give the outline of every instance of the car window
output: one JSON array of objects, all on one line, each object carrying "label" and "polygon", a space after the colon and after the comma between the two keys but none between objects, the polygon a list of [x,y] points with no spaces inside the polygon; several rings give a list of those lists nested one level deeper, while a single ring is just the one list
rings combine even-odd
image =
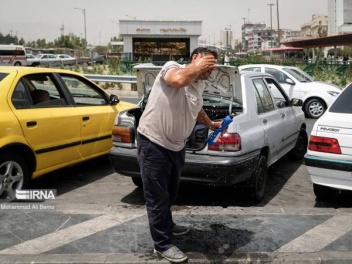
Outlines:
[{"label": "car window", "polygon": [[255,87],[256,91],[256,97],[258,114],[267,112],[271,111],[275,109],[273,101],[269,91],[268,88],[263,80],[264,79],[253,79],[253,83]]},{"label": "car window", "polygon": [[0,82],[9,74],[6,73],[0,73]]},{"label": "car window", "polygon": [[243,68],[240,70],[246,71],[261,72],[261,68],[259,67],[246,67],[248,68]]},{"label": "car window", "polygon": [[78,105],[105,105],[109,104],[104,94],[91,84],[83,79],[80,79],[79,77],[71,75],[60,74],[61,77],[71,94],[75,103]]},{"label": "car window", "polygon": [[270,68],[265,67],[265,72],[270,74],[280,83],[286,83],[286,79],[289,78],[287,75],[282,72],[276,69]]},{"label": "car window", "polygon": [[[274,98],[276,105],[280,107],[285,106],[289,106],[290,104],[290,102],[287,96],[280,86],[274,79],[270,78],[265,78],[266,81]],[[283,102],[283,104],[278,104],[279,102]]]},{"label": "car window", "polygon": [[59,87],[59,86],[51,74],[47,73],[48,74],[34,74],[25,76],[20,79],[16,86],[11,98],[13,105],[17,108],[25,108],[56,107],[68,105],[64,95]]},{"label": "car window", "polygon": [[16,108],[25,108],[32,107],[30,108],[47,107],[55,107],[64,106],[68,104],[63,93],[59,86],[52,75],[53,74],[48,73],[40,74],[33,74],[22,77],[17,84],[15,89],[12,95],[11,100],[13,104]]},{"label": "car window", "polygon": [[342,91],[341,95],[337,97],[331,106],[329,110],[329,112],[340,113],[344,113],[351,114],[352,112],[352,106],[351,102],[352,94],[352,85],[350,85]]}]

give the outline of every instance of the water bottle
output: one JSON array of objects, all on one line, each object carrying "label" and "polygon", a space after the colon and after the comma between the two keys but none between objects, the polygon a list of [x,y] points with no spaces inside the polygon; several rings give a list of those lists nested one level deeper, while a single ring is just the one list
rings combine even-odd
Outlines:
[{"label": "water bottle", "polygon": [[224,133],[224,131],[232,121],[233,117],[233,115],[227,115],[223,120],[221,124],[221,127],[214,130],[209,136],[207,140],[207,142],[210,146],[215,145],[215,144],[217,140],[220,136],[223,131]]}]

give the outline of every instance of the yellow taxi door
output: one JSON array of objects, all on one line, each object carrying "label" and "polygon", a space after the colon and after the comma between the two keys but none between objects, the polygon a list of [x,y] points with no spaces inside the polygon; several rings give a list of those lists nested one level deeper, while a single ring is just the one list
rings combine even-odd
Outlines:
[{"label": "yellow taxi door", "polygon": [[[14,109],[13,111],[19,121],[24,134],[27,141],[34,151],[37,158],[36,171],[33,176],[36,177],[50,170],[62,167],[76,162],[80,157],[79,149],[81,141],[80,128],[81,130],[80,118],[72,105],[68,105],[65,96],[60,89],[55,79],[49,72],[45,74],[38,74],[22,77],[17,84],[11,99]],[[49,93],[49,101],[47,98],[36,102],[32,96],[34,90]]]},{"label": "yellow taxi door", "polygon": [[90,158],[102,155],[103,154],[107,154],[112,146],[112,141],[111,137],[113,124],[118,110],[116,105],[111,105],[105,93],[101,89],[97,89],[93,84],[82,78],[61,74],[61,77],[71,94],[75,105],[75,111],[80,118],[80,123],[81,139],[82,143],[80,147],[80,152],[83,158]]}]

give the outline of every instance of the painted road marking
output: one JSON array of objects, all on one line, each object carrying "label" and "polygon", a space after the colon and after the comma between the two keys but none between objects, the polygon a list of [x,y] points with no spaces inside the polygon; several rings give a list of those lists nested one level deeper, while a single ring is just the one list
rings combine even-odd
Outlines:
[{"label": "painted road marking", "polygon": [[0,254],[39,254],[53,249],[62,246],[71,242],[107,229],[121,224],[139,217],[144,214],[134,214],[132,215],[106,215],[95,218],[69,227],[34,239],[30,240],[24,242],[2,250],[1,249]]},{"label": "painted road marking", "polygon": [[316,252],[321,250],[332,242],[344,235],[352,230],[352,217],[349,215],[345,216],[338,215],[332,217],[326,221],[319,225],[315,227],[288,243],[276,250],[278,252]]}]

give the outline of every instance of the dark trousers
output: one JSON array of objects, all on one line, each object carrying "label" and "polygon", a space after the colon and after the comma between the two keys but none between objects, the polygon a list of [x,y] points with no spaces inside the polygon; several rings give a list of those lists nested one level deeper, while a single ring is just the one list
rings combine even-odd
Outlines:
[{"label": "dark trousers", "polygon": [[172,218],[172,214],[170,209],[178,194],[180,174],[185,160],[185,149],[175,152],[162,147],[150,141],[149,139],[142,135],[138,134],[137,142],[138,158],[143,184],[143,188],[149,222],[149,226],[155,249],[159,251],[163,251],[166,250],[172,246],[171,238],[172,234],[172,229],[175,224]]}]

